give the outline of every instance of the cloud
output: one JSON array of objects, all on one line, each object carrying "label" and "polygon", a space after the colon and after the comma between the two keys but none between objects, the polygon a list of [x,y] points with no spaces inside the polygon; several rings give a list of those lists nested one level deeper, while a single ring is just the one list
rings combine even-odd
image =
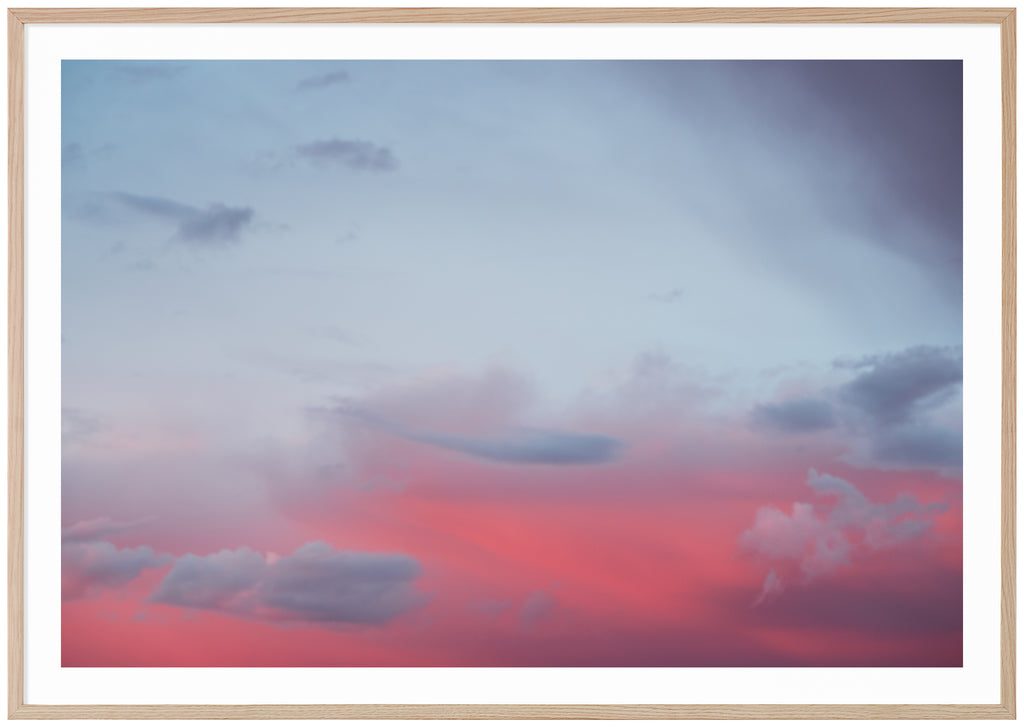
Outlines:
[{"label": "cloud", "polygon": [[924,425],[889,428],[880,434],[872,441],[870,451],[871,459],[881,465],[900,467],[930,466],[944,468],[962,468],[963,458],[963,437],[961,432]]},{"label": "cloud", "polygon": [[345,83],[351,79],[346,71],[342,70],[304,78],[295,85],[295,90],[300,91],[307,90],[318,89],[333,85]]},{"label": "cloud", "polygon": [[235,551],[226,550],[206,556],[187,554],[178,558],[149,600],[158,603],[163,603],[190,608],[214,610],[233,610],[241,606],[233,603],[256,585],[268,566],[263,556],[247,548],[242,548]]},{"label": "cloud", "polygon": [[284,558],[271,565],[259,589],[259,597],[264,605],[305,621],[373,624],[389,621],[420,603],[423,599],[413,591],[411,584],[420,574],[419,562],[409,556],[398,554],[373,554],[336,551],[324,542],[306,544],[288,558]]},{"label": "cloud", "polygon": [[398,162],[392,151],[387,147],[376,145],[370,142],[358,140],[345,140],[334,138],[332,139],[315,141],[295,147],[295,152],[299,157],[315,163],[338,164],[355,170],[390,171],[397,169]]},{"label": "cloud", "polygon": [[91,596],[103,590],[121,588],[139,576],[143,570],[161,567],[170,562],[171,556],[157,553],[148,546],[120,549],[108,542],[82,542],[71,540],[62,545],[61,558],[62,578],[62,600],[69,600]]},{"label": "cloud", "polygon": [[827,401],[811,398],[800,398],[776,403],[758,404],[753,411],[753,420],[756,426],[788,433],[809,433],[833,428],[836,423],[832,407]]},{"label": "cloud", "polygon": [[908,421],[917,410],[939,402],[962,382],[962,349],[929,347],[922,346],[908,349],[899,353],[869,357],[853,362],[836,362],[839,368],[867,369],[840,389],[840,396],[844,401],[866,413],[878,424],[889,425]]},{"label": "cloud", "polygon": [[248,207],[235,208],[216,203],[209,206],[206,210],[200,211],[182,220],[179,229],[179,235],[182,239],[198,242],[228,242],[237,240],[239,231],[251,221],[254,211]]},{"label": "cloud", "polygon": [[536,429],[518,428],[488,437],[442,433],[410,428],[386,420],[370,412],[340,407],[339,413],[356,418],[365,424],[410,441],[456,452],[479,459],[510,464],[571,465],[590,465],[611,462],[619,457],[624,445],[621,440],[600,434],[583,434]]},{"label": "cloud", "polygon": [[613,461],[618,458],[623,445],[621,440],[602,435],[572,433],[533,429],[519,429],[491,438],[421,432],[404,435],[409,440],[462,453],[476,458],[506,463],[521,464],[576,465],[599,464]]},{"label": "cloud", "polygon": [[152,522],[153,518],[145,518],[129,521],[116,521],[106,517],[102,517],[89,520],[81,521],[69,526],[62,528],[61,539],[63,544],[82,542],[89,542],[106,540],[112,536],[131,531],[142,525]]},{"label": "cloud", "polygon": [[771,569],[765,577],[762,589],[754,601],[752,605],[756,607],[777,597],[784,590],[784,585],[781,579],[777,575],[774,569]]},{"label": "cloud", "polygon": [[852,438],[853,449],[846,459],[852,463],[883,468],[937,468],[946,472],[962,467],[962,348],[917,346],[900,352],[835,363],[836,368],[851,369],[858,372],[854,378],[838,389],[838,400],[846,429]]},{"label": "cloud", "polygon": [[148,546],[120,549],[105,539],[129,531],[153,520],[146,518],[130,521],[116,521],[106,516],[74,523],[61,529],[62,551],[62,599],[67,600],[95,595],[102,590],[120,588],[136,578],[146,569],[161,567],[171,562],[171,556],[157,553]]},{"label": "cloud", "polygon": [[142,213],[172,221],[177,224],[176,239],[185,244],[210,247],[221,246],[237,242],[240,234],[251,222],[254,214],[252,207],[232,207],[219,203],[210,204],[204,210],[164,198],[131,194],[122,192],[114,194],[115,198],[127,206]]},{"label": "cloud", "polygon": [[[946,510],[943,503],[922,504],[913,495],[903,494],[888,504],[873,503],[848,481],[811,470],[807,482],[817,495],[835,498],[832,507],[817,508],[807,503],[793,503],[791,515],[773,507],[763,507],[756,513],[754,525],[739,536],[739,544],[745,549],[774,561],[788,561],[797,565],[805,581],[851,564],[858,549],[876,550],[894,547],[917,538],[931,528],[933,516]],[[769,589],[781,593],[782,581],[776,576],[770,584],[767,578],[757,602],[763,601]]]},{"label": "cloud", "polygon": [[418,561],[406,555],[338,551],[322,541],[303,545],[288,557],[265,557],[249,549],[229,550],[203,557],[189,554],[180,558],[148,600],[189,608],[219,611],[274,623],[309,622],[336,624],[383,624],[421,604],[425,598],[414,590],[413,584],[421,570]]}]

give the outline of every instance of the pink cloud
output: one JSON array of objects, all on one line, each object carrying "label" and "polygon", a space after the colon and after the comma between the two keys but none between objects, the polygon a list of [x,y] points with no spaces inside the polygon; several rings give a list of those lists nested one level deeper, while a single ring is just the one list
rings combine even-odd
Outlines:
[{"label": "pink cloud", "polygon": [[[903,494],[888,504],[873,503],[848,481],[826,474],[819,474],[812,469],[806,482],[818,495],[835,499],[831,505],[815,507],[811,504],[799,502],[793,504],[789,515],[774,507],[763,507],[758,510],[753,525],[741,534],[739,542],[743,548],[773,561],[791,561],[797,565],[805,581],[850,564],[856,552],[863,549],[875,550],[894,547],[922,535],[931,528],[933,516],[948,509],[944,503],[921,504],[913,495]],[[767,574],[761,595],[781,591],[781,581],[773,570]]]}]

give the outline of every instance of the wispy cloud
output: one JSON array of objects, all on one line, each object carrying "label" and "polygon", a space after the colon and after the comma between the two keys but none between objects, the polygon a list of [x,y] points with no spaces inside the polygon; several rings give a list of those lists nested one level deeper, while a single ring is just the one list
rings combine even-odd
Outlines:
[{"label": "wispy cloud", "polygon": [[492,436],[480,436],[444,433],[406,427],[364,410],[341,407],[338,412],[373,427],[410,441],[456,452],[479,459],[509,464],[562,465],[590,465],[607,463],[616,460],[624,447],[622,440],[599,434],[586,434],[526,428],[517,428]]},{"label": "wispy cloud", "polygon": [[777,575],[773,568],[766,576],[763,583],[762,588],[758,595],[754,600],[752,605],[756,607],[773,599],[779,595],[784,589],[784,585],[781,579]]},{"label": "wispy cloud", "polygon": [[112,536],[128,532],[153,521],[154,517],[144,518],[128,521],[117,521],[107,517],[102,517],[78,522],[66,527],[62,528],[61,538],[63,544],[81,542],[92,542],[106,540]]},{"label": "wispy cloud", "polygon": [[176,239],[182,243],[201,247],[224,246],[238,241],[240,233],[251,223],[254,213],[251,207],[232,207],[219,203],[213,203],[202,209],[164,198],[119,192],[114,194],[115,198],[125,205],[139,212],[174,222],[177,226]]},{"label": "wispy cloud", "polygon": [[298,157],[314,163],[339,165],[362,171],[392,171],[398,168],[398,161],[390,148],[377,145],[367,141],[332,138],[333,139],[319,140],[304,144],[295,147],[295,152]]},{"label": "wispy cloud", "polygon": [[345,70],[341,70],[304,78],[295,85],[295,90],[300,91],[318,89],[334,85],[342,84],[347,82],[351,79],[349,75]]}]

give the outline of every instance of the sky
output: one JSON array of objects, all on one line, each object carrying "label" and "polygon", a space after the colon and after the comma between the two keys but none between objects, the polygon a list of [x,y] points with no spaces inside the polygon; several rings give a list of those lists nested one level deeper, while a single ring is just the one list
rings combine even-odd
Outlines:
[{"label": "sky", "polygon": [[962,660],[962,69],[960,61],[63,61],[62,74],[62,665],[68,666],[961,666]]}]

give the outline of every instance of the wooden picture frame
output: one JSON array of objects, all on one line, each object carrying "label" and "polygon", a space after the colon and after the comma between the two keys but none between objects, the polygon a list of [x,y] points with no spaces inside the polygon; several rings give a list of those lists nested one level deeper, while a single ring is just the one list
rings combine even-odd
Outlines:
[{"label": "wooden picture frame", "polygon": [[[474,8],[153,8],[9,9],[8,14],[9,185],[8,470],[8,715],[17,719],[286,719],[377,719],[381,718],[466,719],[674,719],[678,718],[781,719],[1012,719],[1016,716],[1015,598],[1016,502],[1015,495],[1016,197],[1016,102],[1015,9],[999,8]],[[639,704],[598,705],[490,704],[162,705],[158,704],[106,705],[30,704],[25,701],[24,419],[25,117],[25,26],[55,23],[185,23],[650,23],[987,24],[999,27],[1001,49],[1002,145],[1002,382],[1000,702],[991,704]]]}]

